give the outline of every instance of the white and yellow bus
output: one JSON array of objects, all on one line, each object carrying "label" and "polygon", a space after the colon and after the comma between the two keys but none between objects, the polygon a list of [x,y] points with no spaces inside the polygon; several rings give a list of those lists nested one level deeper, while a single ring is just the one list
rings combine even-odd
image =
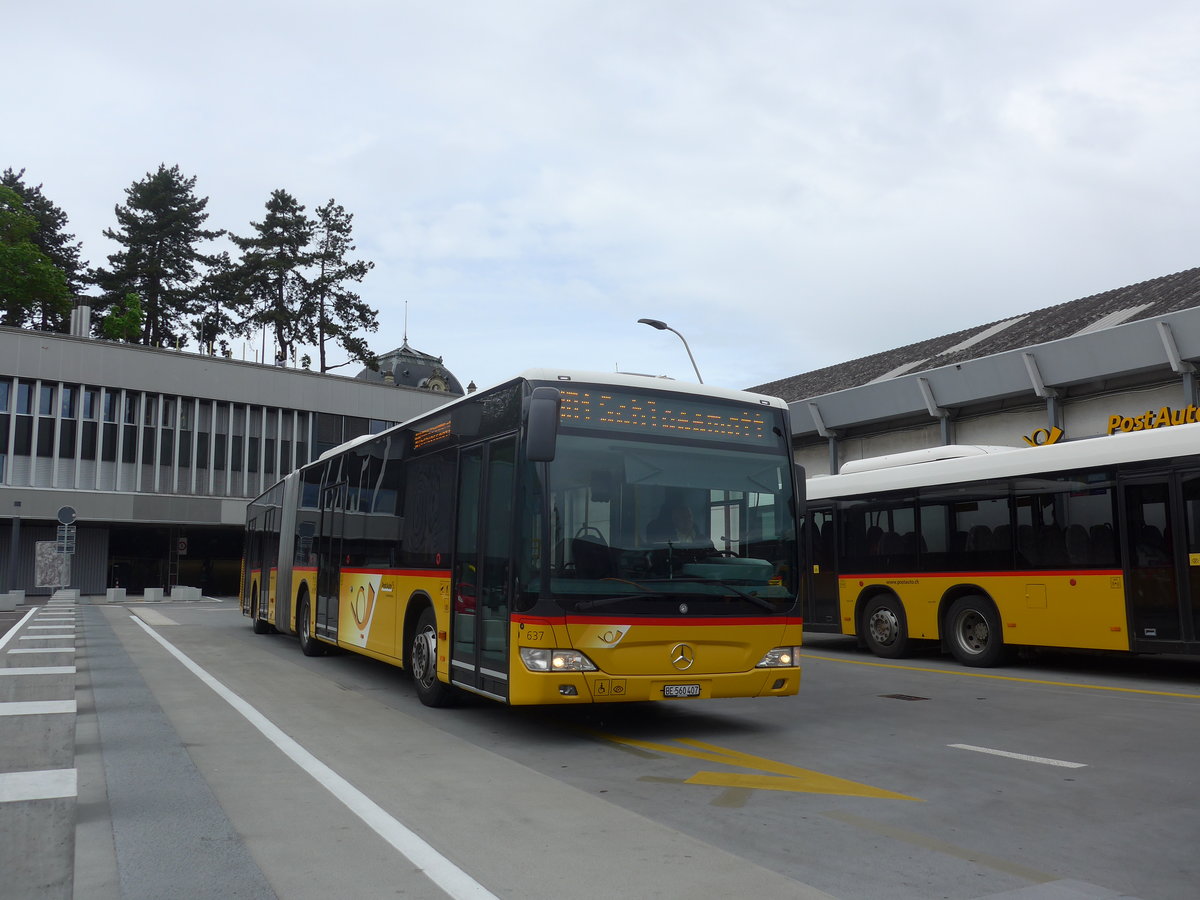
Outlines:
[{"label": "white and yellow bus", "polygon": [[344,444],[281,480],[248,506],[241,605],[257,632],[296,633],[303,653],[316,656],[334,646],[409,669],[422,703],[445,706],[462,690],[514,705],[793,695],[799,687],[798,646],[801,641],[799,527],[804,475],[792,464],[786,405],[776,398],[646,377],[533,370],[500,386],[463,397],[406,423]]},{"label": "white and yellow bus", "polygon": [[805,610],[806,630],[854,635],[879,657],[904,656],[916,641],[938,641],[965,665],[988,666],[1003,661],[1009,647],[1026,646],[1145,652],[1200,653],[1200,424],[1184,424],[1032,448],[946,447],[849,463],[839,475],[810,478],[807,491],[812,580]]}]

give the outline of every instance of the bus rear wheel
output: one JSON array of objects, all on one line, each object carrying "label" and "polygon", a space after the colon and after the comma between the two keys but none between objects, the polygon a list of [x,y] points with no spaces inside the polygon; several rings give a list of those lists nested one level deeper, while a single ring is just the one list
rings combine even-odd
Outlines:
[{"label": "bus rear wheel", "polygon": [[420,614],[413,637],[409,658],[410,668],[418,698],[424,705],[432,707],[442,707],[452,705],[454,698],[454,691],[452,687],[440,681],[437,674],[437,652],[438,640],[436,626],[436,617],[432,608],[427,607]]},{"label": "bus rear wheel", "polygon": [[324,645],[312,635],[310,623],[310,609],[307,593],[301,597],[297,612],[297,631],[300,648],[304,655],[311,657],[324,655],[325,650]]},{"label": "bus rear wheel", "polygon": [[974,667],[990,667],[1000,664],[1007,655],[1000,620],[994,605],[983,597],[971,596],[958,599],[951,606],[947,615],[944,631],[952,654],[963,665]]},{"label": "bus rear wheel", "polygon": [[864,608],[862,634],[869,649],[879,657],[895,659],[906,656],[910,646],[907,628],[907,623],[902,604],[896,595],[884,594],[871,599]]}]

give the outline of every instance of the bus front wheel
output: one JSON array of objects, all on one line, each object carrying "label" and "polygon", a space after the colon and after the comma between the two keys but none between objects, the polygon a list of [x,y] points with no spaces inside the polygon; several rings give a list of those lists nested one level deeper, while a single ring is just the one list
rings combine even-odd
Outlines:
[{"label": "bus front wheel", "polygon": [[413,637],[409,659],[411,672],[418,697],[424,705],[432,707],[444,707],[452,704],[454,695],[453,688],[439,680],[436,669],[438,640],[436,626],[436,617],[433,609],[427,607],[420,614]]},{"label": "bus front wheel", "polygon": [[908,635],[906,618],[899,598],[894,595],[881,595],[869,600],[864,610],[862,634],[869,649],[879,657],[895,659],[907,655],[910,643]]},{"label": "bus front wheel", "polygon": [[991,602],[981,597],[974,596],[957,599],[951,606],[946,619],[945,634],[952,654],[963,665],[974,667],[992,667],[1002,662],[1006,653],[1001,624],[997,611]]}]

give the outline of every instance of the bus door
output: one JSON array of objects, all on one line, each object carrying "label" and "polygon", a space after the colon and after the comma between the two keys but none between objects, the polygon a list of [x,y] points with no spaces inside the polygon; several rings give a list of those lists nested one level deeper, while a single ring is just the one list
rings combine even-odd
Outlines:
[{"label": "bus door", "polygon": [[242,573],[242,585],[240,591],[242,611],[246,616],[252,613],[253,600],[262,595],[260,586],[262,563],[262,541],[257,516],[250,519],[247,525],[244,538]]},{"label": "bus door", "polygon": [[1123,486],[1123,520],[1125,536],[1126,582],[1131,649],[1166,652],[1172,643],[1182,650],[1184,644],[1197,641],[1200,634],[1200,471],[1126,481]]},{"label": "bus door", "polygon": [[502,700],[508,697],[508,624],[511,605],[511,571],[515,469],[515,437],[506,437],[463,450],[460,457],[454,567],[452,590],[453,603],[451,633],[451,681]]},{"label": "bus door", "polygon": [[829,509],[815,509],[810,506],[808,510],[810,547],[807,559],[811,560],[809,601],[804,612],[804,629],[819,632],[841,632],[839,594],[835,548],[835,531],[833,511]]},{"label": "bus door", "polygon": [[321,514],[319,535],[315,633],[335,641],[338,633],[339,598],[347,482],[325,486],[321,496]]}]

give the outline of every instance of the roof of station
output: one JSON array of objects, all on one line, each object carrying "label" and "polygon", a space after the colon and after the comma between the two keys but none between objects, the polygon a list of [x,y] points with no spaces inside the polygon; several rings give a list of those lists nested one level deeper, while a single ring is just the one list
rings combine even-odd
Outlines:
[{"label": "roof of station", "polygon": [[1200,268],[1195,268],[1022,314],[905,346],[752,387],[747,390],[772,395],[793,402],[935,369],[1035,345],[1089,333],[1200,306]]}]

